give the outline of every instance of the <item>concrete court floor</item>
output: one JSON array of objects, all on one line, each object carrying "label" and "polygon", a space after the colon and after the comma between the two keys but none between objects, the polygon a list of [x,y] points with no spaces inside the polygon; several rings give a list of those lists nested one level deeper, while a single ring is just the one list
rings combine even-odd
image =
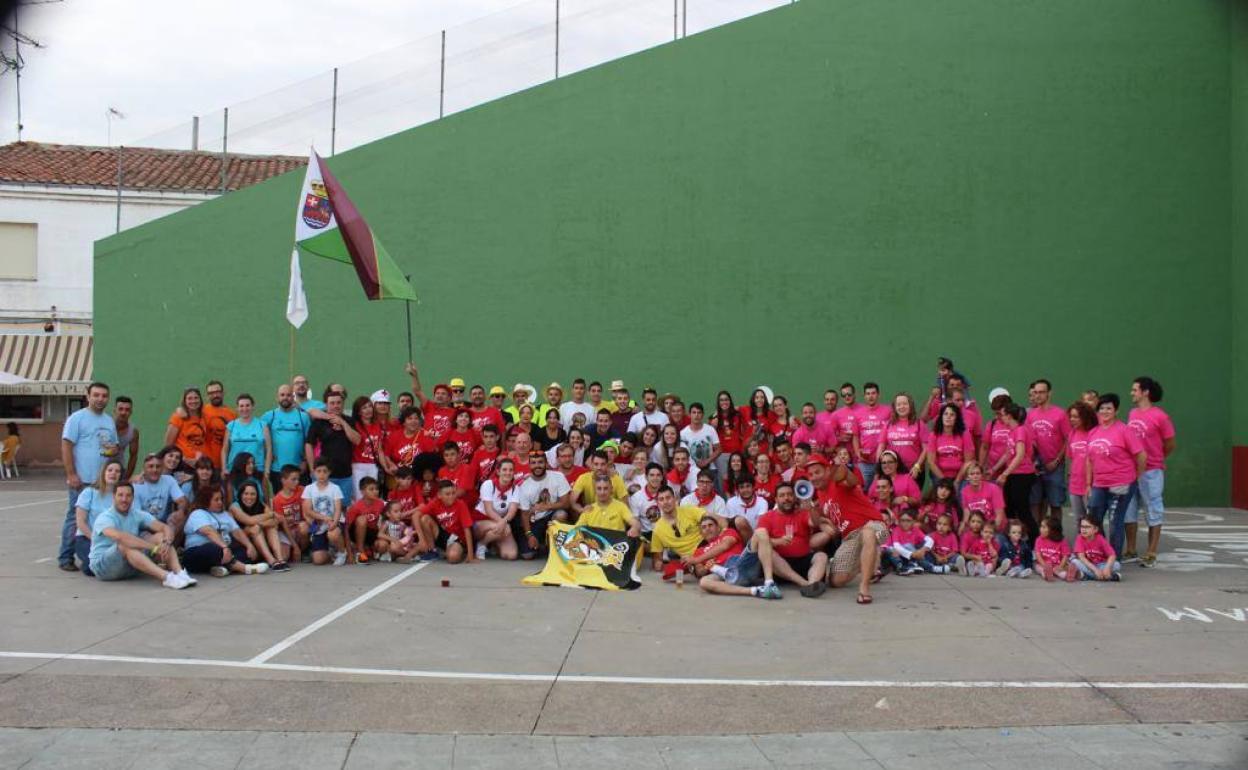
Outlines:
[{"label": "concrete court floor", "polygon": [[853,591],[837,590],[811,601],[789,589],[781,602],[716,597],[657,583],[647,571],[640,591],[615,593],[521,586],[519,580],[536,566],[491,560],[479,565],[299,567],[287,574],[211,579],[188,591],[167,591],[149,579],[107,584],[57,570],[53,556],[65,497],[55,478],[0,483],[0,619],[0,727],[633,736],[693,736],[888,730],[1246,721],[1248,709],[1248,514],[1221,509],[1171,514],[1162,567],[1148,571],[1129,564],[1122,584],[1072,585],[952,576],[890,577],[877,587],[874,606],[856,606]]}]

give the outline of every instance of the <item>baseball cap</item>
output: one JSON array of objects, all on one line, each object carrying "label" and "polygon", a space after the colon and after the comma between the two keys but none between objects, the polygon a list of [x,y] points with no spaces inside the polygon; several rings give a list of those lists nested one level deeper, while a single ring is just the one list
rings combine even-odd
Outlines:
[{"label": "baseball cap", "polygon": [[505,396],[506,393],[503,387],[499,385],[495,385],[490,388],[489,393],[490,396],[501,395]]},{"label": "baseball cap", "polygon": [[375,403],[390,403],[391,401],[389,391],[383,388],[376,391],[371,395],[370,400]]},{"label": "baseball cap", "polygon": [[458,388],[462,389],[465,387],[465,383],[464,379],[459,377],[454,377],[449,382],[449,388]]}]

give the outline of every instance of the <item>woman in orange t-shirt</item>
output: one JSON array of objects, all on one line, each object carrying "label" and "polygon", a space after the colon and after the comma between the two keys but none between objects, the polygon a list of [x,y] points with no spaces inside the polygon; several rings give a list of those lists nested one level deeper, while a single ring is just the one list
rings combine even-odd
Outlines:
[{"label": "woman in orange t-shirt", "polygon": [[184,390],[180,406],[170,417],[164,440],[164,445],[175,445],[182,453],[184,462],[191,466],[206,452],[207,434],[203,416],[203,398],[198,388],[189,387]]}]

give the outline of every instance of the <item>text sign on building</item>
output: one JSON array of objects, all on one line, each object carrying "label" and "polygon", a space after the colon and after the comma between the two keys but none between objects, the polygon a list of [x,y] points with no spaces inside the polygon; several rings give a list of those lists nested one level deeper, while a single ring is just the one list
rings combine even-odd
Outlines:
[{"label": "text sign on building", "polygon": [[84,396],[88,383],[84,382],[29,382],[17,384],[0,385],[0,395],[40,395],[63,396]]}]

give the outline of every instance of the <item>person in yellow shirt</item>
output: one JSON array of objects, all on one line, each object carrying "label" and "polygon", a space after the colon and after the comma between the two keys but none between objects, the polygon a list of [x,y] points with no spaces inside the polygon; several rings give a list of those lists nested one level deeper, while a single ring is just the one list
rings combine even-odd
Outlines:
[{"label": "person in yellow shirt", "polygon": [[[685,557],[693,554],[702,541],[699,523],[706,512],[702,508],[695,506],[678,506],[675,494],[671,488],[665,485],[658,490],[656,501],[661,516],[654,525],[649,549],[652,556],[652,567],[657,572],[664,569],[663,564],[664,552],[670,550],[677,557]],[[679,558],[671,559],[669,571],[673,573],[680,565]]]},{"label": "person in yellow shirt", "polygon": [[0,461],[7,465],[13,461],[13,457],[17,448],[21,445],[20,432],[18,425],[14,422],[9,422],[6,427],[8,435],[0,445]]},{"label": "person in yellow shirt", "polygon": [[582,474],[572,486],[571,501],[572,508],[575,513],[579,513],[586,509],[595,498],[594,490],[596,478],[602,476],[609,478],[614,498],[621,501],[626,501],[628,497],[627,486],[610,463],[607,454],[601,450],[597,450],[589,457],[590,472]]},{"label": "person in yellow shirt", "polygon": [[584,509],[576,522],[576,526],[586,526],[619,531],[627,531],[627,536],[636,537],[640,534],[640,526],[627,505],[614,497],[611,481],[606,476],[598,476],[594,481],[595,502]]}]

